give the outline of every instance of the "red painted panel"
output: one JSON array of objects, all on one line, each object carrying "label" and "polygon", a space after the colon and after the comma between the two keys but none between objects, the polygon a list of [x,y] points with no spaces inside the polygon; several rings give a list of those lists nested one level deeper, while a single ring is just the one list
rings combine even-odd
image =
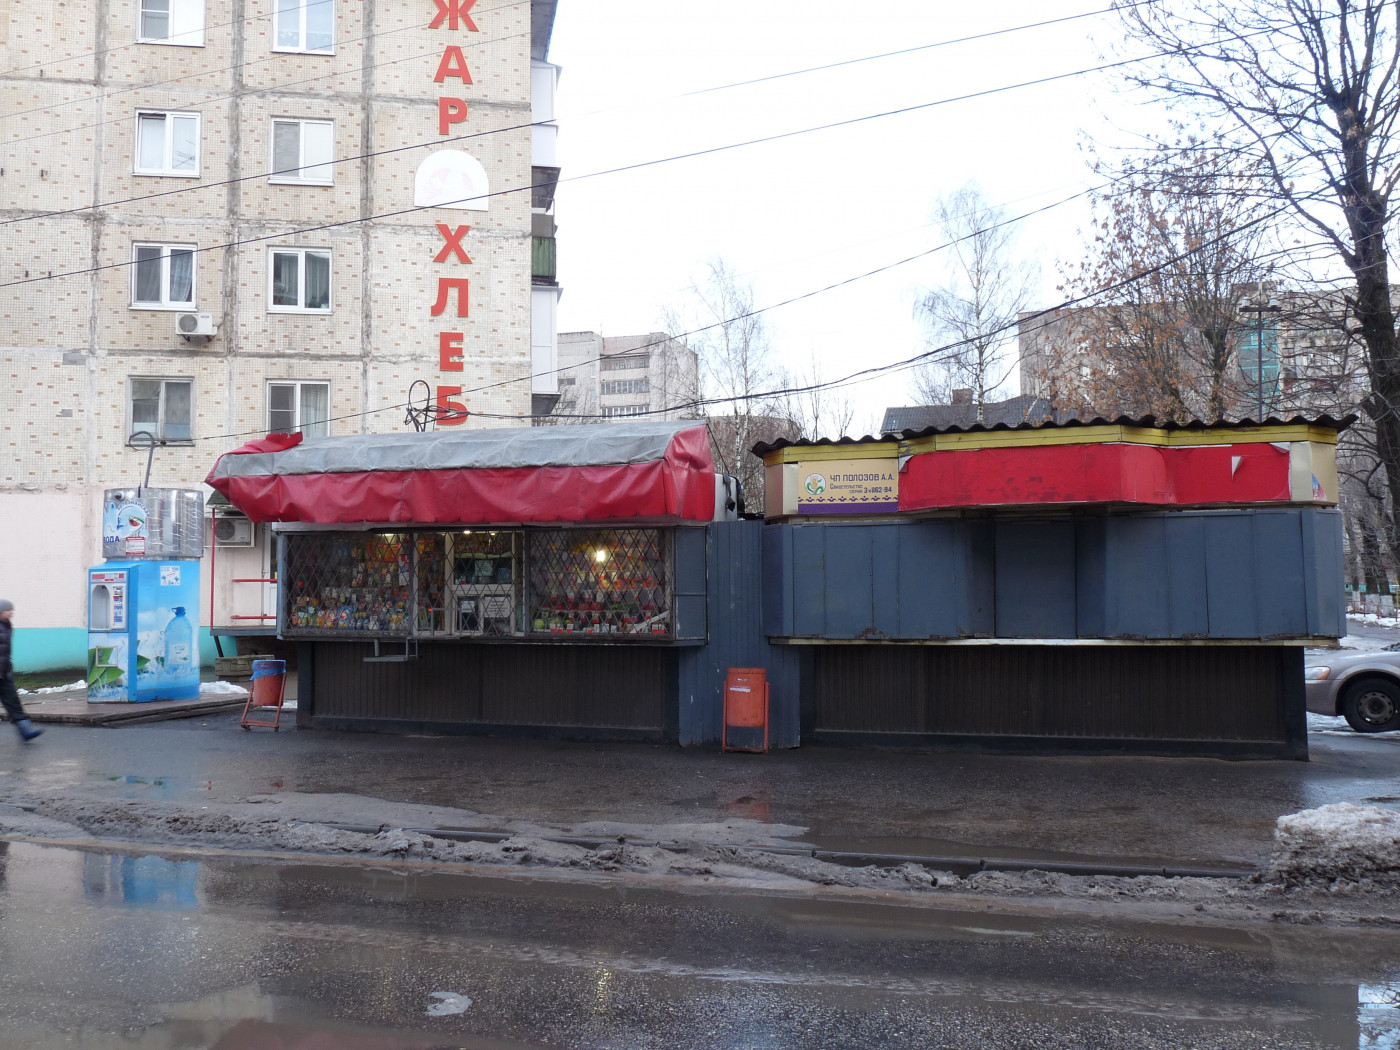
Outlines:
[{"label": "red painted panel", "polygon": [[900,479],[900,510],[914,510],[949,507],[1105,503],[1160,505],[1228,504],[1288,500],[1289,496],[1289,454],[1272,444],[1165,448],[1127,444],[1074,445],[953,450],[912,455]]}]

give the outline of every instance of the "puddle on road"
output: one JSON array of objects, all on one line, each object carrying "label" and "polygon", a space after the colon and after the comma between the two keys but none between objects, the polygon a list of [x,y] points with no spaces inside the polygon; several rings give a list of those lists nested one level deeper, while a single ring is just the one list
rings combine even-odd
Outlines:
[{"label": "puddle on road", "polygon": [[[1132,1017],[1155,1023],[1298,1024],[1311,1038],[1337,1050],[1400,1050],[1400,937],[1390,932],[1271,926],[1218,928],[1015,915],[809,898],[626,889],[629,909],[679,907],[708,916],[696,927],[767,928],[791,947],[788,955],[720,966],[702,950],[691,962],[683,927],[659,949],[644,929],[595,943],[587,934],[576,947],[565,929],[543,941],[508,924],[470,933],[379,923],[361,926],[334,903],[351,899],[362,905],[473,900],[487,913],[545,914],[562,903],[587,913],[617,903],[618,888],[432,871],[402,872],[307,862],[275,864],[252,860],[187,860],[11,843],[0,849],[0,905],[12,893],[80,882],[82,897],[93,906],[188,914],[175,922],[225,950],[242,950],[234,925],[247,910],[260,952],[276,942],[313,957],[351,959],[351,973],[392,972],[393,960],[416,959],[415,971],[450,965],[476,977],[457,988],[487,1015],[536,982],[563,990],[594,974],[607,974],[607,1004],[615,1001],[619,1019],[638,1003],[664,999],[681,1008],[712,993],[745,1010],[755,995],[837,1011],[909,1010],[1036,1019],[1052,1012],[1074,1027],[1092,1016]],[[1077,951],[1093,951],[1094,940],[1182,944],[1193,949],[1267,958],[1270,974],[1255,996],[1197,994],[1186,988],[1105,988],[1073,975],[1073,966],[1028,980],[975,978],[957,971],[810,969],[806,952],[824,945],[896,945],[906,942],[936,943],[946,953],[1018,952],[1049,944],[1068,929],[1081,935]],[[270,983],[232,987],[200,1000],[159,1005],[160,1021],[121,1044],[135,1050],[163,1050],[179,1044],[225,1050],[331,1047],[341,1050],[434,1050],[448,1046],[489,1050],[526,1050],[539,1044],[425,1034],[404,1012],[377,1015],[411,1027],[377,1029],[327,1019],[336,993],[319,1002],[316,981],[297,983],[294,970]],[[757,1014],[751,1041],[724,1046],[789,1045]],[[275,919],[262,914],[268,903],[277,907]]]}]

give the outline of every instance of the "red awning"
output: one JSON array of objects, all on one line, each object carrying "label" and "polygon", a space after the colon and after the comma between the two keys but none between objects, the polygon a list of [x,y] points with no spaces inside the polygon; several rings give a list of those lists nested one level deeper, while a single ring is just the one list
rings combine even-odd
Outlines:
[{"label": "red awning", "polygon": [[714,467],[705,423],[692,420],[361,435],[301,440],[299,435],[271,435],[221,456],[205,481],[253,520],[326,524],[479,524],[593,522],[616,520],[709,521],[714,511]]}]

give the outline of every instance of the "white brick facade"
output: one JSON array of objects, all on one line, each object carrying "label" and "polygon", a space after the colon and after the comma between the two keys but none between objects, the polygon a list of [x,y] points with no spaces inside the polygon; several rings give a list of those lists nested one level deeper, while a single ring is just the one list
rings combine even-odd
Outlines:
[{"label": "white brick facade", "polygon": [[[268,381],[323,380],[329,384],[332,434],[405,429],[403,404],[410,383],[421,378],[435,389],[512,382],[458,398],[470,411],[525,417],[531,412],[531,98],[532,4],[438,0],[334,0],[334,54],[297,54],[272,50],[274,0],[203,0],[203,47],[137,42],[140,0],[4,0],[0,16],[0,287],[0,485],[12,537],[42,528],[86,565],[101,560],[97,513],[29,520],[55,506],[55,493],[95,506],[104,488],[140,483],[147,455],[128,446],[131,377],[188,379],[193,382],[192,443],[156,450],[152,485],[195,486],[220,454],[268,429]],[[193,312],[211,313],[220,329],[213,340],[186,342],[174,333],[175,309],[133,307],[132,251],[135,243],[196,246]],[[74,628],[83,624],[83,577],[68,571],[35,587],[33,573],[11,571],[24,546],[8,541],[0,550],[0,593],[20,604],[24,626]],[[419,164],[437,149],[465,150],[483,166],[491,185],[486,211],[414,207],[414,176]],[[271,182],[273,119],[333,121],[332,185],[288,185]],[[331,252],[330,312],[271,311],[269,267],[273,247],[312,248]],[[198,175],[135,175],[140,112],[199,114]],[[469,317],[457,317],[456,294],[442,317],[430,313],[442,278],[470,281]],[[472,262],[433,261],[445,243],[437,225],[472,227],[461,242]],[[461,47],[473,80],[433,81],[446,47]],[[439,334],[462,332],[462,371],[440,368]],[[439,99],[464,98],[469,117],[439,134]],[[428,26],[440,12],[464,8],[477,29]],[[497,417],[467,425],[504,425]]]}]

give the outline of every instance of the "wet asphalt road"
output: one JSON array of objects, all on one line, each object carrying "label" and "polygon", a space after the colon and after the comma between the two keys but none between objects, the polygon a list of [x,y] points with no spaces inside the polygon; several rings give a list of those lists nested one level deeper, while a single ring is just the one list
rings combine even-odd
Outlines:
[{"label": "wet asphalt road", "polygon": [[1387,996],[1400,975],[1400,932],[1327,932],[1316,928],[1193,929],[1046,919],[777,896],[724,896],[311,862],[292,866],[237,859],[170,859],[9,843],[0,845],[0,1040],[4,1047],[152,1050],[349,1050],[416,1047],[821,1048],[1233,1048],[1390,1047],[1400,1035],[1400,1010],[1360,1005]]},{"label": "wet asphalt road", "polygon": [[0,800],[24,793],[84,792],[191,803],[281,792],[364,795],[396,802],[434,804],[559,826],[602,820],[655,824],[726,821],[737,817],[807,827],[802,839],[825,848],[931,855],[965,852],[1012,857],[1156,859],[1182,863],[1259,862],[1268,853],[1277,816],[1331,802],[1400,799],[1400,740],[1365,738],[1345,730],[1311,738],[1312,762],[1238,761],[1174,758],[987,755],[808,748],[765,755],[731,754],[639,744],[589,744],[464,737],[403,737],[323,731],[241,732],[234,712],[215,717],[108,729],[50,726],[44,738],[24,748],[7,733],[0,735]]}]

